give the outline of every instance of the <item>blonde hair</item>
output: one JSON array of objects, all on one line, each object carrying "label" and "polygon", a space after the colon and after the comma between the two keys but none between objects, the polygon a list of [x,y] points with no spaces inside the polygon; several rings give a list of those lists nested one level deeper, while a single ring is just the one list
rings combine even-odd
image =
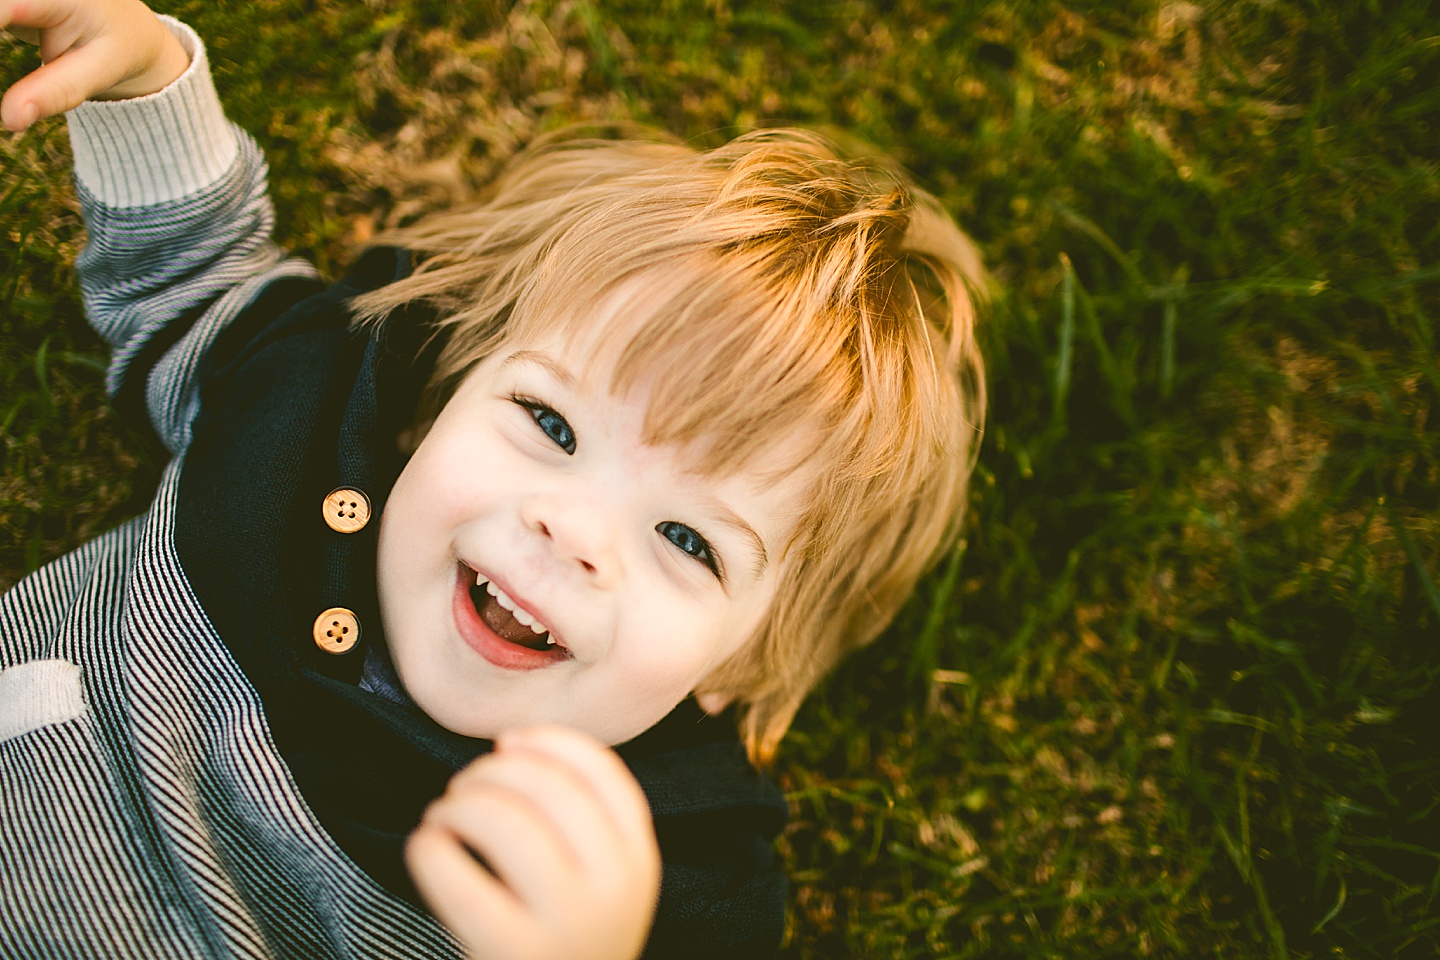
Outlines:
[{"label": "blonde hair", "polygon": [[[434,415],[470,369],[509,338],[587,311],[631,278],[663,278],[658,300],[626,335],[613,387],[621,393],[643,376],[651,392],[645,430],[648,442],[697,446],[703,470],[719,474],[765,463],[782,442],[802,435],[815,445],[800,459],[823,466],[779,562],[777,598],[757,634],[707,680],[704,690],[734,698],[747,751],[756,762],[768,762],[805,696],[845,654],[875,639],[958,530],[984,413],[983,369],[974,338],[973,296],[984,281],[978,252],[934,198],[879,162],[841,159],[828,141],[803,131],[769,130],[752,133],[711,151],[633,141],[573,141],[547,144],[521,154],[479,202],[376,237],[372,242],[410,248],[420,260],[412,275],[351,301],[358,322],[373,323],[412,300],[434,306],[443,342],[420,418]],[[792,456],[776,472],[799,465]]]}]

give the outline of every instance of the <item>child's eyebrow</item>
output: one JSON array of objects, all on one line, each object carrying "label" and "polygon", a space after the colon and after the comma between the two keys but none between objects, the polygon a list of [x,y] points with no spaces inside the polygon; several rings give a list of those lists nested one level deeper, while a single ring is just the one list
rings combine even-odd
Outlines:
[{"label": "child's eyebrow", "polygon": [[528,362],[542,367],[564,386],[573,389],[576,385],[576,380],[573,374],[550,355],[536,350],[520,350],[506,358],[501,365],[501,369],[518,362]]},{"label": "child's eyebrow", "polygon": [[757,562],[753,569],[753,577],[758,580],[768,565],[768,555],[763,541],[759,534],[741,517],[724,504],[717,504],[715,508],[717,521],[733,529],[747,538],[753,543],[757,557]]}]

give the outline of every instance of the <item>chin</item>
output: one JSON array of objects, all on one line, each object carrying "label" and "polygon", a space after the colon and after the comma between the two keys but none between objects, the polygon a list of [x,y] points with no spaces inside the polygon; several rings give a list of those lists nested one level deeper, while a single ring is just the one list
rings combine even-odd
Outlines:
[{"label": "chin", "polygon": [[569,722],[566,718],[550,716],[531,710],[520,713],[491,710],[486,710],[479,714],[474,709],[466,709],[467,699],[466,694],[448,691],[425,697],[411,696],[423,712],[443,728],[458,735],[478,739],[493,740],[508,730],[545,724],[558,724],[584,730],[583,726]]}]

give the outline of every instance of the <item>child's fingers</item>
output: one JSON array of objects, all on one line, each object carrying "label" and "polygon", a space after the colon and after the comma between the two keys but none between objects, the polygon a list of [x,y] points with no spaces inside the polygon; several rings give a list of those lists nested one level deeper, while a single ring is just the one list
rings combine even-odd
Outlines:
[{"label": "child's fingers", "polygon": [[[75,0],[0,0],[0,28],[8,31],[27,43],[41,45],[43,39],[42,55],[47,60],[52,59],[62,51],[77,43],[82,43],[94,34],[96,23],[94,5],[77,5]],[[51,39],[42,36],[42,31],[56,31]]]},{"label": "child's fingers", "polygon": [[[561,728],[537,728],[502,735],[494,753],[475,762],[453,778],[444,796],[431,805],[406,851],[412,874],[432,909],[470,949],[472,957],[524,956],[547,960],[632,960],[640,953],[655,912],[660,878],[660,860],[649,809],[638,783],[613,751],[591,737]],[[475,852],[493,872],[484,883],[474,882],[468,871],[479,868],[466,850]],[[496,883],[506,888],[509,899],[494,896]]]},{"label": "child's fingers", "polygon": [[628,843],[639,849],[654,849],[656,841],[648,802],[634,776],[615,752],[592,738],[572,729],[556,726],[541,726],[508,731],[499,738],[497,749],[501,752],[520,749],[536,751],[567,767],[583,780],[600,800]]},{"label": "child's fingers", "polygon": [[506,944],[522,944],[530,935],[529,926],[533,923],[528,913],[508,888],[478,864],[461,843],[442,829],[422,824],[410,837],[405,848],[405,858],[416,887],[436,917],[471,948],[472,955],[487,956],[518,955],[518,951],[504,948]]},{"label": "child's fingers", "polygon": [[608,875],[635,859],[636,851],[599,795],[576,770],[546,754],[521,747],[507,747],[472,765],[457,775],[452,788],[458,791],[489,785],[503,788],[526,799],[545,819],[552,830],[568,849],[572,862],[593,875]]},{"label": "child's fingers", "polygon": [[[0,0],[0,27],[25,42],[37,45],[41,43],[41,29],[54,27],[63,22],[64,17],[57,4],[40,0],[19,5],[15,0]],[[0,102],[0,123],[12,130],[23,129],[44,115],[41,106],[33,101],[27,93],[30,85],[26,84],[28,77],[14,84]]]},{"label": "child's fingers", "polygon": [[567,886],[577,867],[575,857],[544,817],[527,799],[504,787],[486,784],[472,785],[448,791],[425,811],[422,825],[440,829],[452,835],[479,855],[504,884],[528,905],[543,903],[562,886]]},{"label": "child's fingers", "polygon": [[55,26],[62,22],[75,11],[76,5],[75,0],[25,0],[21,2],[14,0],[0,0],[0,28],[13,30],[14,26],[44,28]]},{"label": "child's fingers", "polygon": [[6,126],[12,129],[22,129],[39,119],[60,114],[72,109],[94,94],[109,89],[123,77],[115,62],[118,58],[109,55],[104,43],[98,41],[73,50],[44,65],[14,84],[6,93],[0,108]]}]

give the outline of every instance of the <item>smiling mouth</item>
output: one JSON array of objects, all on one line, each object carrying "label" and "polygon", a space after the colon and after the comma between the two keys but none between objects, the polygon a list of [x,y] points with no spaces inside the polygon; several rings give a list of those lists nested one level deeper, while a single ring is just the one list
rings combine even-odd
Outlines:
[{"label": "smiling mouth", "polygon": [[573,662],[576,658],[563,640],[549,634],[548,625],[540,622],[527,610],[508,597],[498,585],[489,585],[487,577],[460,560],[452,596],[452,614],[456,630],[464,644],[489,663],[506,671],[531,671]]},{"label": "smiling mouth", "polygon": [[508,642],[534,651],[556,651],[558,645],[546,628],[513,602],[504,592],[482,575],[477,575],[475,583],[469,587],[470,600],[481,620],[498,636]]}]

